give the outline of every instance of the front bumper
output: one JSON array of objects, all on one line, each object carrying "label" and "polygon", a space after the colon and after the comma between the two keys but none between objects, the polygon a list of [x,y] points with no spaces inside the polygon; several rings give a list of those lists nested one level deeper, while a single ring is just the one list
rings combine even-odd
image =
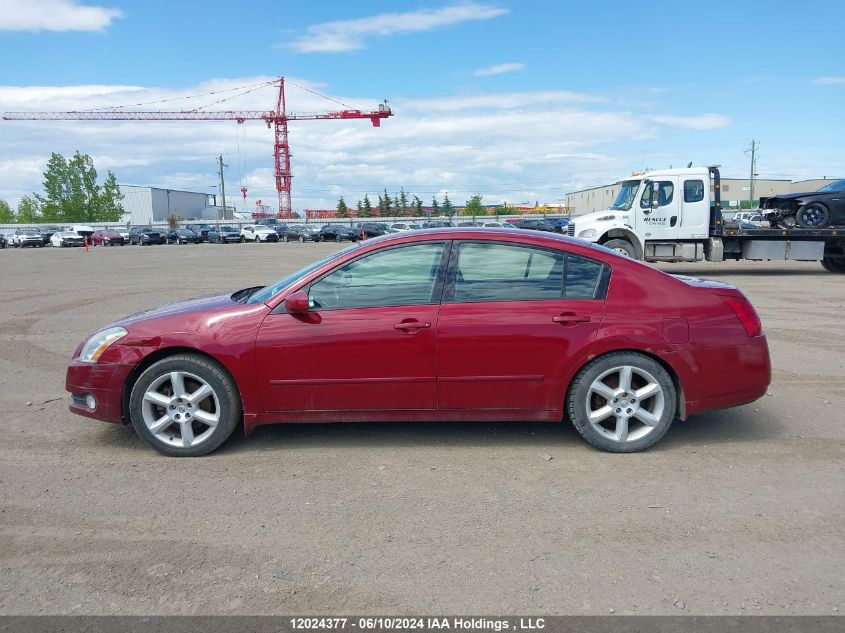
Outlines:
[{"label": "front bumper", "polygon": [[[121,399],[123,383],[131,370],[131,366],[119,364],[95,364],[83,363],[75,359],[70,364],[67,369],[65,390],[71,393],[69,409],[72,413],[107,422],[118,423],[122,422],[122,406]],[[84,403],[85,398],[90,395],[96,399],[96,406],[93,410]]]}]

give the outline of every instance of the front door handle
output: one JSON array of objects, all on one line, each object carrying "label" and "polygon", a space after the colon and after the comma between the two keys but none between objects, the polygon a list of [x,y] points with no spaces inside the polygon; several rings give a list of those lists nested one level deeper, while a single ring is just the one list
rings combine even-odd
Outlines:
[{"label": "front door handle", "polygon": [[591,316],[579,315],[573,312],[565,312],[557,316],[552,317],[553,322],[566,326],[571,326],[580,323],[588,322],[591,320]]},{"label": "front door handle", "polygon": [[422,322],[415,320],[407,320],[394,324],[394,329],[403,331],[408,332],[414,332],[421,329],[431,328],[431,322]]}]

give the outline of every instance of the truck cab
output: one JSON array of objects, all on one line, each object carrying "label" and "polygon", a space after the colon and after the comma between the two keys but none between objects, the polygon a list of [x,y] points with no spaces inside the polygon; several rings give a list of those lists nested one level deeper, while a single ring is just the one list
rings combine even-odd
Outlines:
[{"label": "truck cab", "polygon": [[721,213],[718,196],[719,174],[717,167],[696,167],[694,168],[661,170],[633,176],[618,183],[619,191],[613,204],[607,210],[575,217],[567,227],[569,235],[600,244],[633,258],[650,261],[694,261],[702,259],[718,245],[714,241],[714,226],[721,225]]}]

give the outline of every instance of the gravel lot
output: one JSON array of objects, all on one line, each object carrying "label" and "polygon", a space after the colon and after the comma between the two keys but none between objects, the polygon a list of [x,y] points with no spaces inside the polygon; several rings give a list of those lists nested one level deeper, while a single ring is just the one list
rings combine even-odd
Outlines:
[{"label": "gravel lot", "polygon": [[261,428],[248,440],[238,434],[211,457],[171,460],[146,447],[130,429],[69,415],[63,390],[66,361],[84,335],[116,317],[179,298],[270,281],[337,248],[327,244],[246,244],[185,246],[0,251],[0,614],[418,613],[707,614],[830,614],[845,609],[845,379],[842,329],[845,277],[825,273],[817,263],[747,263],[666,266],[669,271],[717,278],[741,286],[759,309],[770,341],[774,376],[769,395],[756,403],[679,422],[656,448],[639,455],[610,455],[591,450],[567,424],[479,423],[292,425]]}]

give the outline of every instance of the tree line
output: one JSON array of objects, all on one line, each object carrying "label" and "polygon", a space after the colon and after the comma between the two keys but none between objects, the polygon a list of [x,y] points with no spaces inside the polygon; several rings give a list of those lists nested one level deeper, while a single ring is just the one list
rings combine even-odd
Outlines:
[{"label": "tree line", "polygon": [[[392,216],[419,217],[428,215],[423,209],[422,200],[416,195],[409,197],[403,189],[392,197],[385,188],[384,193],[378,195],[377,207],[379,216]],[[435,194],[430,205],[432,216],[444,215],[450,217],[459,213],[468,216],[487,215],[487,210],[482,203],[483,196],[479,194],[474,195],[468,199],[464,207],[459,209],[455,207],[449,198],[445,193],[441,202]],[[367,193],[363,198],[358,200],[356,207],[356,217],[375,217],[375,209]],[[342,195],[337,202],[338,217],[348,218],[351,210]]]},{"label": "tree line", "polygon": [[77,151],[70,159],[53,152],[44,172],[43,193],[22,197],[15,212],[7,201],[0,199],[0,224],[67,223],[114,222],[122,219],[124,211],[121,201],[124,197],[120,191],[115,174],[109,170],[102,185],[97,183],[98,175],[91,156]]}]

